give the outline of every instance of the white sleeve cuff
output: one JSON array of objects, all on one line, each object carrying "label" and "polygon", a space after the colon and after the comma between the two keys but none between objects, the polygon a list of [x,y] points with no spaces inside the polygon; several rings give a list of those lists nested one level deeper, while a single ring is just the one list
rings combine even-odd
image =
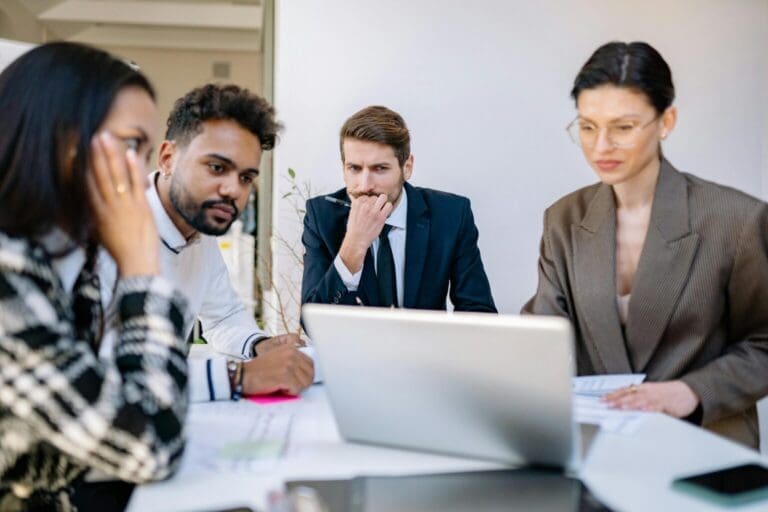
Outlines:
[{"label": "white sleeve cuff", "polygon": [[256,344],[263,340],[265,340],[270,337],[262,332],[251,334],[248,338],[247,338],[243,346],[242,356],[246,359],[252,359],[255,355],[254,351],[256,347]]},{"label": "white sleeve cuff", "polygon": [[191,402],[203,402],[219,400],[227,400],[231,398],[231,389],[227,366],[226,358],[221,357],[207,359],[189,358],[187,360],[189,372],[189,394]]},{"label": "white sleeve cuff", "polygon": [[334,265],[348,291],[352,292],[357,291],[360,281],[362,273],[362,268],[357,273],[353,274],[349,271],[341,259],[339,254],[334,260]]}]

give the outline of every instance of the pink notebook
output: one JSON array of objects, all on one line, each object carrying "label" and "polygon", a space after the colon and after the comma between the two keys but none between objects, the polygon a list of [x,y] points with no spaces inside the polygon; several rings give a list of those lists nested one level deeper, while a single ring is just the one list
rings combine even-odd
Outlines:
[{"label": "pink notebook", "polygon": [[301,397],[295,395],[291,395],[280,392],[270,394],[262,395],[249,395],[245,397],[248,400],[260,404],[264,405],[277,404],[297,400]]}]

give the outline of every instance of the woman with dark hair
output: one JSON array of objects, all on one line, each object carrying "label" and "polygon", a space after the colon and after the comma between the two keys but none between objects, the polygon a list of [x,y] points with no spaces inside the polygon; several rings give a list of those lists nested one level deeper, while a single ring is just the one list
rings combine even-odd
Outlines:
[{"label": "woman with dark hair", "polygon": [[[145,167],[154,141],[157,118],[153,89],[142,74],[104,52],[77,44],[55,43],[40,46],[21,56],[0,74],[0,337],[0,510],[67,510],[73,481],[90,467],[127,482],[141,482],[167,477],[178,461],[183,445],[181,427],[186,409],[186,348],[180,332],[187,309],[183,300],[158,273],[158,236],[145,196]],[[96,355],[103,327],[98,278],[92,271],[100,245],[116,260],[121,276],[116,288],[116,319],[119,336],[112,359],[98,360]]]},{"label": "woman with dark hair", "polygon": [[659,53],[646,43],[609,43],[596,50],[577,75],[572,92],[578,114],[567,130],[601,181],[563,197],[545,211],[537,293],[524,307],[522,312],[566,316],[574,323],[578,374],[582,375],[640,372],[647,375],[645,383],[608,394],[603,400],[615,408],[658,411],[691,421],[755,448],[760,444],[755,403],[768,391],[768,204],[740,192],[678,171],[662,156],[661,143],[675,127],[674,89],[670,69]]}]

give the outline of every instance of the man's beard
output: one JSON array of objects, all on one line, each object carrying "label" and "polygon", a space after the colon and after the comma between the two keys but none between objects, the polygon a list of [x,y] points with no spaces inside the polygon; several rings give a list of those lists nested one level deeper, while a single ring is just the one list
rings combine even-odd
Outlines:
[{"label": "man's beard", "polygon": [[[174,172],[172,179],[170,190],[170,199],[173,206],[179,215],[184,219],[187,224],[197,231],[206,235],[217,236],[222,235],[227,232],[231,225],[239,217],[239,210],[233,200],[208,200],[198,204],[192,199],[177,179]],[[234,214],[231,221],[222,227],[220,224],[215,224],[207,220],[207,210],[217,205],[223,205],[231,206],[234,210]]]},{"label": "man's beard", "polygon": [[[397,203],[404,191],[403,187],[405,182],[404,172],[401,171],[400,183],[395,194],[387,194],[387,201],[393,204],[393,207]],[[357,198],[365,196],[370,197],[377,197],[381,194],[374,192],[369,193],[363,193],[352,195],[348,193],[349,196],[352,197]]]}]

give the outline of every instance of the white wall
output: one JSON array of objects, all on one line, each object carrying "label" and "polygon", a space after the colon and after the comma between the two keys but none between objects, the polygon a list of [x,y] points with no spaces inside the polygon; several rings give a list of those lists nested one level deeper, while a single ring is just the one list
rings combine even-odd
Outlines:
[{"label": "white wall", "polygon": [[[768,194],[768,150],[764,139],[768,134],[768,56],[768,0],[690,0],[637,2],[544,0],[538,2],[497,0],[473,2],[436,0],[332,0],[301,2],[277,0],[275,102],[287,129],[275,154],[275,233],[295,241],[302,231],[295,214],[280,199],[286,189],[281,176],[291,166],[318,191],[332,191],[342,186],[337,134],[345,118],[367,104],[384,104],[402,113],[411,128],[415,166],[412,183],[459,193],[471,197],[480,233],[480,245],[500,312],[516,312],[535,289],[538,245],[544,208],[563,194],[596,180],[563,128],[576,115],[568,94],[578,68],[599,45],[610,40],[648,40],[670,62],[678,92],[679,124],[664,149],[677,168],[760,195]],[[287,255],[278,252],[275,263],[278,275],[290,274],[295,265]]]},{"label": "white wall", "polygon": [[4,39],[0,39],[0,71],[1,71],[17,58],[24,53],[33,47],[35,45],[23,42]]}]

